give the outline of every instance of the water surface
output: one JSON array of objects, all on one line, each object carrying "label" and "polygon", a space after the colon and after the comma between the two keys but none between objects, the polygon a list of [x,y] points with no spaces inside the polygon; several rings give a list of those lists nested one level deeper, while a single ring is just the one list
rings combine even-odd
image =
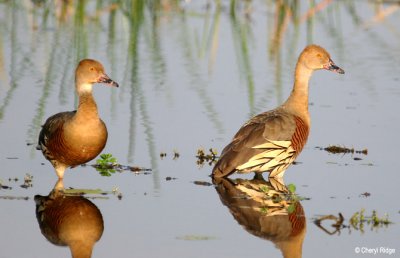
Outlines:
[{"label": "water surface", "polygon": [[[122,200],[111,194],[90,199],[101,211],[104,221],[104,234],[94,248],[93,257],[282,257],[281,251],[274,241],[250,232],[233,216],[214,186],[194,184],[195,180],[211,184],[210,165],[197,166],[196,150],[214,148],[220,152],[240,126],[253,115],[272,108],[283,102],[291,91],[294,67],[299,54],[307,44],[316,43],[328,50],[336,64],[346,71],[344,76],[323,71],[316,72],[310,81],[310,108],[312,127],[308,143],[298,159],[299,164],[289,168],[285,175],[285,182],[294,184],[299,195],[306,198],[300,202],[305,215],[306,227],[302,251],[304,257],[356,257],[355,247],[387,247],[399,251],[399,210],[396,192],[398,185],[397,145],[398,141],[400,100],[399,75],[400,50],[398,5],[363,1],[318,1],[315,6],[302,1],[293,1],[286,5],[270,1],[222,1],[220,6],[217,1],[153,1],[131,4],[115,1],[65,3],[61,1],[7,1],[0,4],[0,135],[1,184],[12,188],[0,189],[1,222],[0,257],[70,257],[70,250],[53,245],[43,237],[36,219],[34,195],[49,195],[57,179],[52,167],[35,148],[40,126],[51,114],[76,108],[77,99],[74,92],[74,69],[79,60],[87,57],[97,59],[103,63],[109,76],[120,84],[119,89],[95,85],[95,95],[101,116],[108,128],[109,138],[104,153],[112,153],[121,164],[152,169],[150,173],[135,173],[127,171],[103,178],[91,165],[66,171],[64,183],[67,188],[112,190],[117,188],[122,194]],[[348,227],[329,235],[314,224],[313,219],[325,215],[342,213],[347,227],[352,215],[362,209],[370,216],[375,209],[381,218],[387,213],[392,225],[372,228],[365,223],[364,230]],[[330,154],[317,148],[338,145],[359,150],[368,149],[368,154]],[[32,187],[20,187],[26,174],[33,175]],[[179,152],[179,157],[173,160],[174,152]],[[328,221],[325,226],[334,231]]]}]

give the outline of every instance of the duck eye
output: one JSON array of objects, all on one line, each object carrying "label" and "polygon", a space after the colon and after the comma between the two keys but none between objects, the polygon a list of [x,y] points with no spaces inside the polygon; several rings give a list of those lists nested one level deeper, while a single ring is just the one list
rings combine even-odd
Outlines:
[{"label": "duck eye", "polygon": [[90,67],[90,71],[94,71],[94,67]]}]

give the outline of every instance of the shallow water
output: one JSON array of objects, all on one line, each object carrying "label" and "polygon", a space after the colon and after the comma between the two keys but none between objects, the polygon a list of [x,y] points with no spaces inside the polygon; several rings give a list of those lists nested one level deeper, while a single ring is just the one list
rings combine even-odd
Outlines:
[{"label": "shallow water", "polygon": [[[122,195],[122,199],[111,193],[107,195],[89,194],[90,199],[101,211],[104,221],[104,234],[94,248],[93,257],[282,257],[278,243],[247,230],[223,201],[213,185],[193,183],[197,181],[210,183],[211,165],[198,166],[196,155],[198,148],[222,150],[243,122],[255,114],[279,105],[290,93],[297,56],[308,43],[316,43],[326,48],[337,65],[346,71],[345,76],[319,70],[314,74],[310,84],[310,108],[312,128],[308,143],[298,159],[299,164],[290,167],[285,175],[285,182],[296,185],[296,194],[307,199],[300,201],[305,215],[306,227],[302,251],[303,257],[356,257],[356,246],[363,253],[378,247],[378,257],[386,256],[384,247],[399,253],[399,210],[396,192],[398,186],[397,143],[400,120],[397,111],[400,107],[399,69],[400,55],[399,5],[357,1],[321,2],[316,13],[309,12],[310,6],[303,1],[287,6],[280,6],[273,1],[250,1],[248,5],[237,3],[234,14],[230,10],[230,3],[224,1],[219,9],[215,2],[202,1],[170,2],[136,5],[96,3],[63,5],[61,0],[36,6],[30,1],[7,1],[0,4],[0,159],[2,163],[0,178],[2,185],[12,187],[0,189],[1,222],[0,257],[70,257],[70,250],[50,244],[42,235],[36,219],[34,195],[49,195],[57,179],[52,167],[35,148],[40,126],[51,114],[75,108],[77,100],[74,94],[73,73],[77,62],[86,56],[103,62],[109,76],[120,84],[119,89],[95,85],[95,95],[101,116],[108,128],[109,140],[103,153],[112,153],[121,164],[152,169],[149,173],[124,171],[105,178],[90,166],[79,167],[66,171],[64,182],[66,188],[112,190],[117,188]],[[314,224],[313,219],[325,215],[343,213],[346,227],[352,215],[363,208],[367,217],[376,209],[380,218],[387,213],[393,224],[373,228],[365,222],[364,230],[348,227],[329,235]],[[368,149],[368,154],[330,154],[317,148],[338,145],[359,150]],[[33,176],[32,187],[20,187],[27,173]],[[332,232],[331,221],[323,224]],[[175,150],[180,156],[173,160]]]}]

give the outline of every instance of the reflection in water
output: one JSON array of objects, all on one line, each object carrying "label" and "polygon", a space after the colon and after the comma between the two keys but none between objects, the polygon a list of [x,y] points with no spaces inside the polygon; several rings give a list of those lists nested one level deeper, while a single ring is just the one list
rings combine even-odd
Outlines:
[{"label": "reflection in water", "polygon": [[197,44],[193,42],[193,38],[191,33],[193,29],[186,21],[188,16],[184,12],[180,18],[180,22],[182,25],[180,28],[180,34],[178,38],[180,47],[183,51],[182,54],[184,58],[184,68],[188,75],[190,82],[191,88],[195,91],[205,110],[205,112],[217,131],[219,135],[224,133],[224,129],[220,119],[217,110],[216,112],[215,104],[212,100],[210,92],[203,86],[207,84],[201,73],[201,68],[200,64],[197,60],[196,52],[194,46]]},{"label": "reflection in water", "polygon": [[148,105],[147,101],[141,80],[140,65],[140,52],[139,45],[140,33],[144,17],[144,2],[136,1],[131,4],[126,15],[127,20],[129,20],[129,41],[126,59],[126,77],[124,78],[124,82],[131,86],[130,112],[129,129],[128,162],[133,162],[135,146],[137,141],[136,136],[137,135],[136,130],[138,126],[137,120],[139,115],[141,116],[144,129],[145,137],[148,147],[152,170],[154,171],[153,176],[154,189],[156,190],[160,189],[160,181],[158,171],[158,158],[156,154],[156,148],[152,124],[152,118],[148,111]]},{"label": "reflection in water", "polygon": [[241,71],[245,78],[247,89],[250,114],[252,116],[255,114],[254,97],[255,99],[254,80],[253,72],[250,53],[249,48],[253,42],[251,42],[252,29],[249,17],[241,17],[237,15],[236,11],[233,7],[230,12],[230,17],[233,39],[234,37],[233,43],[235,44],[235,48],[239,67]]},{"label": "reflection in water", "polygon": [[91,257],[94,244],[101,238],[104,227],[102,215],[97,206],[87,199],[81,196],[69,196],[65,194],[62,180],[59,180],[48,196],[35,195],[34,199],[36,204],[36,216],[42,233],[46,239],[55,245],[64,246],[69,246],[72,254],[72,258],[85,257]]},{"label": "reflection in water", "polygon": [[[0,94],[0,125],[7,113],[13,114],[7,107],[19,104],[14,96],[26,78],[40,88],[33,98],[37,106],[28,132],[29,142],[35,141],[45,114],[51,104],[50,97],[57,92],[60,104],[65,104],[71,94],[68,90],[72,80],[70,76],[71,65],[88,55],[95,56],[105,52],[112,67],[112,74],[121,73],[126,76],[120,98],[131,88],[129,119],[128,161],[133,162],[135,157],[134,148],[142,150],[142,146],[138,147],[139,135],[144,132],[153,171],[155,189],[160,188],[157,165],[157,135],[153,127],[157,122],[157,117],[152,114],[154,103],[149,103],[149,92],[144,68],[150,63],[151,73],[157,87],[172,102],[176,101],[168,79],[176,64],[175,60],[180,57],[191,83],[189,89],[196,92],[206,114],[220,137],[225,131],[219,112],[219,98],[214,98],[214,90],[207,87],[212,78],[202,73],[203,56],[209,56],[209,66],[210,74],[229,43],[225,34],[230,28],[239,72],[229,80],[234,81],[244,78],[248,94],[249,116],[258,112],[270,102],[273,97],[270,90],[257,92],[257,75],[260,65],[255,57],[259,37],[254,37],[261,11],[261,22],[266,18],[266,53],[269,59],[268,66],[273,67],[278,102],[282,102],[282,80],[286,77],[285,63],[291,63],[299,47],[304,45],[301,39],[302,24],[306,22],[309,44],[315,36],[314,24],[322,24],[332,40],[340,41],[335,46],[343,46],[341,23],[330,22],[334,18],[349,13],[357,27],[365,23],[360,5],[352,2],[321,1],[322,5],[305,1],[267,1],[261,4],[257,1],[189,1],[191,2],[166,0],[128,2],[107,0],[92,4],[87,1],[50,1],[47,5],[42,1],[29,1],[2,1],[0,5],[1,16],[0,29],[0,82],[7,86]],[[117,113],[119,99],[112,92],[111,99],[113,120]],[[383,46],[384,40],[376,34],[371,34],[370,41]],[[385,4],[378,2],[371,4],[375,10],[384,10]],[[167,52],[169,45],[181,46],[172,53]],[[385,50],[384,57],[391,59],[397,56]],[[173,26],[178,35],[167,30]],[[366,80],[364,84],[372,87],[371,80]],[[199,29],[195,28],[199,20],[201,25]],[[265,16],[263,8],[270,10]],[[319,22],[314,21],[318,13]],[[378,22],[367,22],[372,26]],[[225,29],[226,21],[230,22]],[[59,109],[58,105],[51,108]],[[398,8],[394,3],[392,8]],[[126,58],[125,63],[120,62]]]},{"label": "reflection in water", "polygon": [[240,225],[247,231],[253,235],[271,241],[281,250],[283,257],[302,257],[302,247],[306,229],[306,221],[303,208],[301,204],[298,200],[291,198],[287,191],[275,190],[273,185],[269,182],[261,178],[251,180],[239,179],[232,180],[224,179],[214,179],[217,191],[223,204],[227,206],[230,212]]}]

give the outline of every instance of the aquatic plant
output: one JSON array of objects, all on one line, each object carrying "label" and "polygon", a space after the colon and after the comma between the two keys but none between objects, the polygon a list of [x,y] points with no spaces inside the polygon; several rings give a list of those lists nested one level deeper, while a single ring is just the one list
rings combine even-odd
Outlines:
[{"label": "aquatic plant", "polygon": [[[172,158],[173,160],[177,160],[180,156],[180,152],[179,154],[178,150],[174,149],[173,152]],[[160,152],[160,158],[163,159],[167,157],[167,153],[163,151],[164,152]]]},{"label": "aquatic plant", "polygon": [[106,154],[101,154],[99,159],[96,160],[96,165],[94,166],[99,173],[103,176],[111,176],[111,174],[116,172],[115,165],[117,165],[117,160],[112,154],[108,153]]},{"label": "aquatic plant", "polygon": [[287,187],[288,191],[292,194],[295,194],[296,188],[297,187],[293,184],[288,184]]},{"label": "aquatic plant", "polygon": [[342,146],[335,145],[331,145],[327,147],[315,147],[321,150],[324,150],[330,153],[335,154],[349,154],[347,153],[354,154],[361,154],[368,155],[368,149],[356,150],[354,148],[350,148]]},{"label": "aquatic plant", "polygon": [[135,173],[143,172],[143,174],[148,174],[153,169],[134,166],[122,165],[118,163],[116,158],[111,154],[101,154],[99,159],[96,160],[96,164],[90,165],[93,167],[103,176],[110,176],[116,172],[131,171]]},{"label": "aquatic plant", "polygon": [[207,163],[211,166],[216,163],[217,159],[217,152],[215,149],[211,148],[209,149],[209,153],[206,153],[203,148],[199,148],[197,151],[197,156],[196,154],[197,161],[198,162],[196,162],[199,167],[201,167],[205,164],[203,163]]},{"label": "aquatic plant", "polygon": [[26,189],[30,187],[33,187],[33,176],[28,173],[26,173],[26,175],[24,177],[24,182],[21,186],[21,187]]},{"label": "aquatic plant", "polygon": [[211,240],[216,239],[216,237],[204,235],[186,235],[182,236],[179,236],[175,238],[179,240],[192,241],[200,241]]},{"label": "aquatic plant", "polygon": [[371,216],[365,216],[365,209],[361,209],[358,213],[358,211],[353,214],[349,221],[351,227],[357,230],[360,230],[363,234],[364,230],[364,226],[365,224],[370,225],[371,229],[376,228],[383,227],[381,226],[386,226],[393,223],[394,222],[389,221],[389,218],[387,212],[383,217],[379,217],[377,211],[373,209]]},{"label": "aquatic plant", "polygon": [[[258,189],[259,192],[263,193],[263,199],[267,200],[271,200],[274,204],[282,204],[286,209],[289,214],[295,211],[296,206],[299,201],[307,199],[296,194],[296,186],[293,184],[288,184],[287,186],[283,186],[286,188],[286,191],[277,191],[272,187],[270,187],[266,185],[261,185]],[[262,213],[268,213],[268,206],[263,206],[259,208]]]},{"label": "aquatic plant", "polygon": [[[329,215],[320,216],[319,218],[314,219],[314,223],[321,229],[327,233],[327,234],[332,235],[336,233],[340,234],[342,228],[348,228],[350,233],[350,229],[358,230],[362,233],[364,233],[364,229],[365,225],[371,226],[370,229],[378,229],[384,226],[387,226],[394,223],[389,220],[389,215],[385,214],[383,217],[379,217],[377,211],[375,210],[372,211],[371,216],[365,216],[365,209],[361,209],[360,211],[356,211],[349,219],[349,225],[344,224],[345,219],[341,213],[339,213],[339,216]],[[336,222],[331,225],[334,229],[333,231],[329,231],[326,227],[321,224],[325,220],[330,220]]]},{"label": "aquatic plant", "polygon": [[95,199],[109,199],[109,196],[113,195],[117,197],[119,201],[120,200],[122,199],[122,191],[121,193],[118,187],[113,187],[112,190],[94,189],[83,189],[71,188],[65,189],[64,188],[63,193],[68,196],[83,196],[83,194],[86,198]]}]

